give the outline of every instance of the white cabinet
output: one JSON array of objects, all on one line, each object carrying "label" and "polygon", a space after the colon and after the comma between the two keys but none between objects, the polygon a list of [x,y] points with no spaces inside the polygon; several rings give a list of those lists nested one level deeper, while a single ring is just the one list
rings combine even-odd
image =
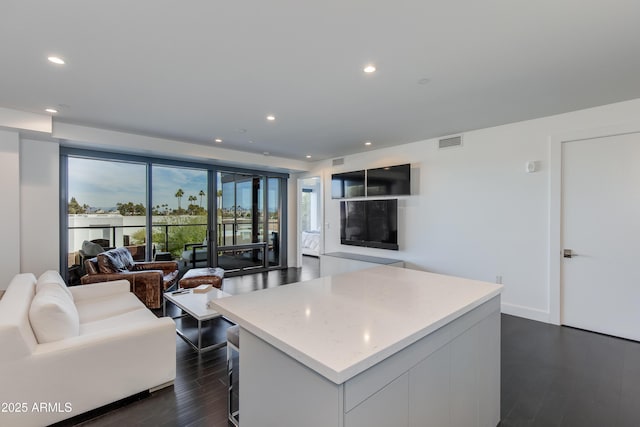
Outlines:
[{"label": "white cabinet", "polygon": [[424,420],[430,420],[430,426],[439,427],[451,427],[450,418],[451,408],[450,399],[451,389],[450,385],[451,367],[451,348],[447,345],[433,353],[410,370],[409,393],[411,397],[409,401],[410,427],[424,427]]},{"label": "white cabinet", "polygon": [[242,349],[240,355],[240,418],[242,427],[266,426],[371,427],[403,426],[494,427],[499,423],[500,399],[500,297],[497,296],[477,307],[343,383],[336,384],[244,329],[240,333]]},{"label": "white cabinet", "polygon": [[409,414],[408,410],[409,392],[409,374],[405,373],[383,388],[374,394],[355,408],[345,414],[345,427],[361,427],[382,426],[409,427]]},{"label": "white cabinet", "polygon": [[239,406],[241,427],[329,427],[333,426],[342,427],[342,389],[338,386],[244,329],[240,329],[240,333],[239,374]]}]

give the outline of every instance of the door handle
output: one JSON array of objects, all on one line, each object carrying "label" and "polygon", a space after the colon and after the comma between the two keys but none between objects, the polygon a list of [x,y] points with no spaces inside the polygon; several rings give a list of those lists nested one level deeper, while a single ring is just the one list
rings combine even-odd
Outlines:
[{"label": "door handle", "polygon": [[577,256],[577,254],[573,253],[572,249],[564,249],[563,252],[563,257],[566,258],[571,258]]}]

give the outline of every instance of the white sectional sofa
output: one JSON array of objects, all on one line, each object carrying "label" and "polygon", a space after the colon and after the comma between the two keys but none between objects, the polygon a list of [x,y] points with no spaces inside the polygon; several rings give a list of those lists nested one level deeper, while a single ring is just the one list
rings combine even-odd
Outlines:
[{"label": "white sectional sofa", "polygon": [[54,423],[147,390],[153,390],[172,384],[176,373],[176,347],[175,324],[171,318],[158,318],[141,303],[129,290],[129,282],[125,280],[71,287],[67,288],[57,273],[50,270],[37,280],[33,274],[16,275],[0,301],[0,406],[0,426],[40,426]]}]

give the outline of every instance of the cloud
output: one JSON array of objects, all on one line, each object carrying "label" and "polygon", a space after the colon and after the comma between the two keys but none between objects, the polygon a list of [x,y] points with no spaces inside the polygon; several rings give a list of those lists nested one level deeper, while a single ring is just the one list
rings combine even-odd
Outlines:
[{"label": "cloud", "polygon": [[[68,170],[68,178],[69,198],[74,197],[81,204],[87,204],[94,207],[115,207],[118,202],[124,203],[129,202],[146,204],[146,165],[137,163],[109,161],[69,157]],[[189,195],[195,195],[200,203],[199,190],[207,191],[207,171],[173,167],[153,166],[152,172],[153,180],[153,205],[167,204],[172,208],[177,208],[177,199],[174,195],[180,187],[184,191],[183,202],[188,200]],[[205,197],[202,203],[206,203]]]},{"label": "cloud", "polygon": [[[146,165],[139,163],[69,157],[68,174],[69,199],[74,196],[80,204],[87,204],[93,207],[114,207],[119,203],[129,202],[146,204]],[[152,202],[154,206],[167,204],[171,210],[178,207],[178,201],[174,194],[181,188],[184,192],[181,202],[182,207],[188,206],[188,196],[197,196],[196,204],[200,204],[199,191],[204,191],[206,195],[201,199],[204,207],[208,199],[208,172],[204,170],[158,165],[152,165]],[[236,204],[250,209],[252,198],[252,183],[250,177],[236,181],[227,182],[221,187],[219,174],[218,185],[223,191],[223,207],[229,208]],[[278,204],[277,190],[274,186],[275,182],[270,179],[269,192],[269,211],[276,211]],[[262,207],[262,196],[259,196],[259,206]],[[238,175],[229,174],[232,179]]]}]

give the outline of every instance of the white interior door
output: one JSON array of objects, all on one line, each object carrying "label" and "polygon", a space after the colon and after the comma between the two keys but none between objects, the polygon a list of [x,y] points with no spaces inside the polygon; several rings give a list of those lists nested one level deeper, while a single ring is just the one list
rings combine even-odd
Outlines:
[{"label": "white interior door", "polygon": [[562,143],[563,215],[562,222],[564,251],[570,249],[574,253],[571,258],[564,256],[562,266],[562,324],[640,341],[640,134],[636,133]]}]

